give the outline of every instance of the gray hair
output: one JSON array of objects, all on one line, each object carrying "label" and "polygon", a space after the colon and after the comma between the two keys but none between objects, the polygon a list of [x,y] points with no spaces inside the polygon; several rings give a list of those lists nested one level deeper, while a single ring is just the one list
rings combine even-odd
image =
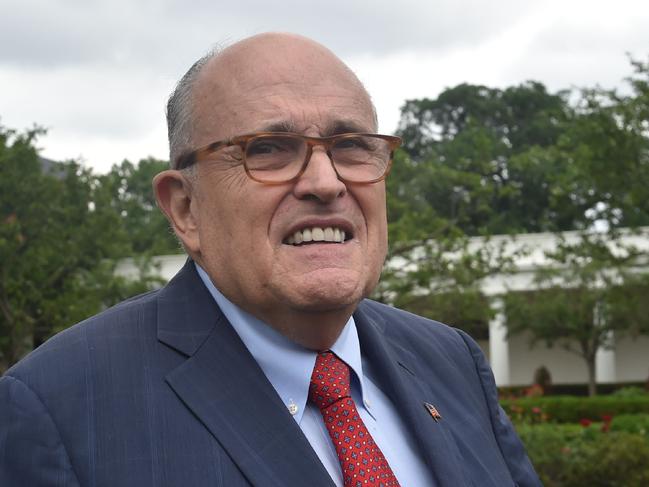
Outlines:
[{"label": "gray hair", "polygon": [[212,58],[218,54],[217,49],[212,49],[193,64],[176,85],[168,100],[166,112],[171,168],[175,167],[175,161],[181,154],[190,148],[192,121],[192,92],[196,81],[203,68]]}]

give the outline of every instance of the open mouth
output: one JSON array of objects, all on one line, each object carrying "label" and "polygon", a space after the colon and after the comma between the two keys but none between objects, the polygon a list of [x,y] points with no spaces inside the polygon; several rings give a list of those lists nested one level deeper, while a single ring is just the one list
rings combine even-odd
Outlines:
[{"label": "open mouth", "polygon": [[337,227],[309,227],[296,231],[285,238],[283,243],[296,246],[314,243],[342,243],[352,238],[351,232],[345,231],[344,229]]}]

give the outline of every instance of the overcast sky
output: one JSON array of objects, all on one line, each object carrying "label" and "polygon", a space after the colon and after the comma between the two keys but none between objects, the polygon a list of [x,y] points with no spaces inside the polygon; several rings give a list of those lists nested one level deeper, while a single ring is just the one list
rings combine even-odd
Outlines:
[{"label": "overcast sky", "polygon": [[500,88],[533,79],[543,82],[553,91],[574,86],[618,87],[631,72],[626,53],[646,61],[649,54],[649,0],[391,0],[330,0],[324,3],[308,0],[235,0],[230,2],[209,0],[0,0],[0,125],[21,130],[36,124],[46,127],[49,133],[38,141],[43,156],[59,160],[75,158],[103,172],[126,157],[133,162],[148,156],[167,159],[164,107],[169,93],[187,68],[211,46],[228,44],[263,31],[288,31],[303,34],[325,44],[346,61],[366,85],[377,107],[381,132],[390,133],[396,129],[400,107],[406,99],[437,96],[443,89],[466,81]]}]

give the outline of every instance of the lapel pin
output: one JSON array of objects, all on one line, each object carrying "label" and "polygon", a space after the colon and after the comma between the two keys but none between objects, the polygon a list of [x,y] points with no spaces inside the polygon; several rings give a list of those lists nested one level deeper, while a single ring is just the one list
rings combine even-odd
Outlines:
[{"label": "lapel pin", "polygon": [[434,420],[435,422],[439,422],[442,418],[440,414],[436,408],[432,404],[425,402],[424,405],[426,409]]},{"label": "lapel pin", "polygon": [[290,414],[294,416],[298,412],[299,408],[292,399],[289,399],[289,403],[287,406],[287,408]]}]

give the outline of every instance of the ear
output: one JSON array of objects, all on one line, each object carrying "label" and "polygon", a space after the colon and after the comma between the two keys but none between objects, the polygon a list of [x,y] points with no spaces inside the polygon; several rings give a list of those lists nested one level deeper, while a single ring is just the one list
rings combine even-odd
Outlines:
[{"label": "ear", "polygon": [[197,217],[194,213],[196,203],[192,204],[194,196],[191,183],[179,170],[166,170],[156,175],[153,180],[153,186],[158,206],[168,219],[174,231],[183,243],[186,250],[191,253],[196,254],[200,249],[200,242]]}]

